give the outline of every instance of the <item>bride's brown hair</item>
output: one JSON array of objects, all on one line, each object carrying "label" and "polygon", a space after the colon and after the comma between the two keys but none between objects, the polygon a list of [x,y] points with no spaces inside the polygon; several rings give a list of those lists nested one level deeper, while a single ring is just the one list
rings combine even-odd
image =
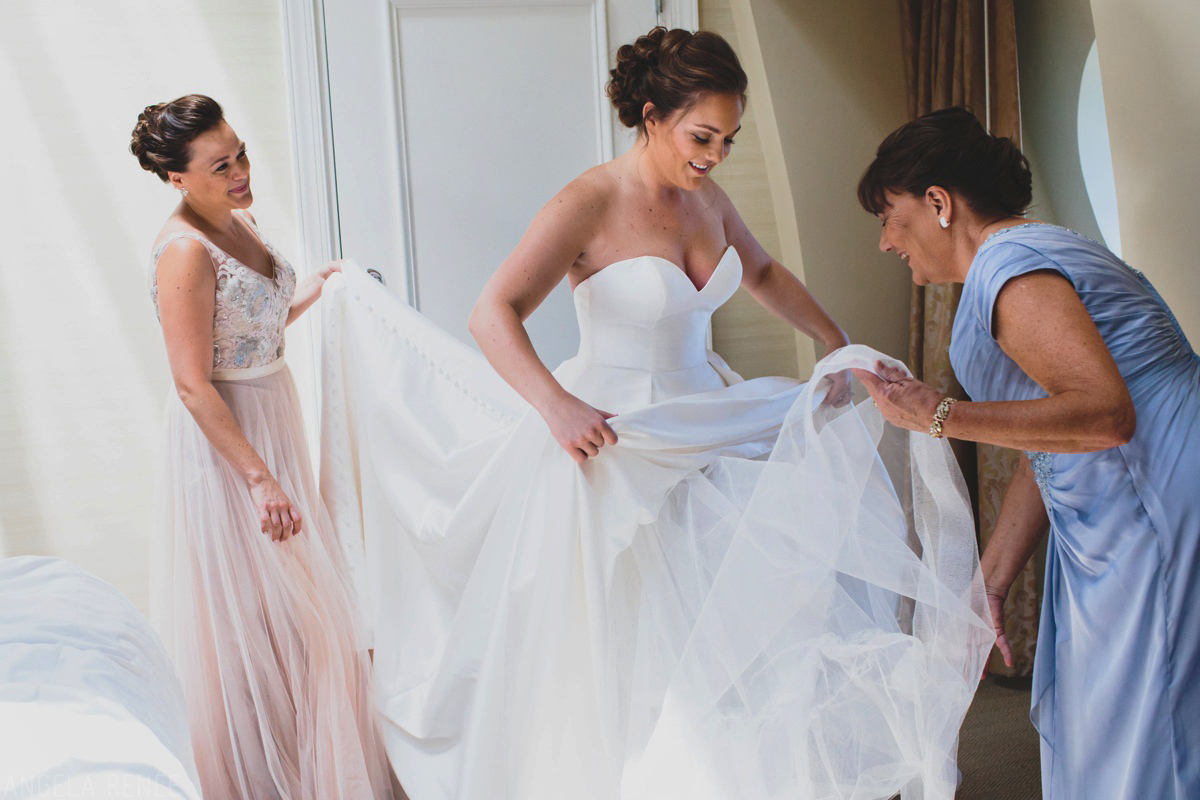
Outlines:
[{"label": "bride's brown hair", "polygon": [[183,172],[187,170],[191,155],[191,141],[215,127],[224,119],[222,107],[210,97],[198,94],[189,94],[171,101],[147,106],[139,116],[131,137],[130,150],[143,168],[156,174],[164,182],[168,181],[168,172]]},{"label": "bride's brown hair", "polygon": [[682,29],[669,29],[659,26],[634,41],[619,48],[606,90],[623,124],[645,134],[643,110],[647,102],[653,105],[652,114],[662,119],[692,105],[706,92],[735,95],[745,100],[748,80],[733,49],[720,35],[709,31],[690,32]]}]

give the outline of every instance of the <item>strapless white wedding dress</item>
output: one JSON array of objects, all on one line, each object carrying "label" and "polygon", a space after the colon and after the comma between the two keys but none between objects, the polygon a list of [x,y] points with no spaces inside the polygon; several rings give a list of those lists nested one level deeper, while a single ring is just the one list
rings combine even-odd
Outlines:
[{"label": "strapless white wedding dress", "polygon": [[620,441],[581,467],[558,446],[539,417],[471,350],[431,324],[352,264],[328,285],[323,364],[322,491],[350,555],[374,637],[376,679],[387,750],[412,800],[606,800],[953,797],[957,735],[992,641],[978,565],[970,506],[945,443],[885,426],[870,402],[837,408],[821,404],[827,377],[851,366],[871,367],[880,355],[863,347],[848,347],[821,362],[809,384],[776,377],[743,381],[706,346],[709,317],[740,285],[741,262],[731,248],[699,291],[675,264],[643,256],[610,265],[575,287],[581,350],[554,373],[567,390],[607,412]]}]

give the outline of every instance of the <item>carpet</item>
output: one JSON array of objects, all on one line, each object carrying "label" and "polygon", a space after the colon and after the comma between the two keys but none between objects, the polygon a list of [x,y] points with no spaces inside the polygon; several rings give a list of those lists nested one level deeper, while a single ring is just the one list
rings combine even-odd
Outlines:
[{"label": "carpet", "polygon": [[1039,738],[1029,719],[1030,695],[1030,680],[990,676],[981,683],[966,717],[960,735],[958,764],[963,777],[955,800],[1041,800],[1039,752]]}]

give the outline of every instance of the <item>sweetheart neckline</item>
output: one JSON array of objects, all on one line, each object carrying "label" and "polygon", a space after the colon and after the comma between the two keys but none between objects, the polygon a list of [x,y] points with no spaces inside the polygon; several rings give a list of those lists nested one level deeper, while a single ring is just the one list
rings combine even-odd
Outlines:
[{"label": "sweetheart neckline", "polygon": [[653,255],[641,255],[615,261],[593,273],[579,283],[571,290],[572,294],[599,275],[617,266],[645,259],[649,259],[668,264],[672,270],[684,278],[690,288],[698,295],[702,294],[712,283],[722,265],[727,259],[732,250],[736,256],[736,251],[732,245],[727,245],[712,272],[702,287],[697,288],[688,276],[685,270],[674,262],[664,257]]}]

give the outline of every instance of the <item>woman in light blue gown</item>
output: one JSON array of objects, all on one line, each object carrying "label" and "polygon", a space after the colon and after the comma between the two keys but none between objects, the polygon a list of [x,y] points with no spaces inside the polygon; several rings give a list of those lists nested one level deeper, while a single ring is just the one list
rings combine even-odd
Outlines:
[{"label": "woman in light blue gown", "polygon": [[886,419],[905,428],[1025,450],[982,564],[1001,652],[1012,662],[1003,631],[1002,603],[1008,588],[1049,527],[1045,592],[1034,677],[1031,717],[1041,736],[1043,796],[1055,800],[1200,798],[1200,406],[1200,362],[1171,312],[1147,279],[1098,243],[1061,227],[1024,220],[1031,184],[1028,163],[1010,140],[991,137],[967,110],[947,108],[905,124],[885,140],[859,186],[860,201],[883,222],[880,246],[905,258],[917,283],[956,282],[964,284],[950,352],[956,375],[974,402],[951,404],[930,387],[885,367],[863,376]]}]

